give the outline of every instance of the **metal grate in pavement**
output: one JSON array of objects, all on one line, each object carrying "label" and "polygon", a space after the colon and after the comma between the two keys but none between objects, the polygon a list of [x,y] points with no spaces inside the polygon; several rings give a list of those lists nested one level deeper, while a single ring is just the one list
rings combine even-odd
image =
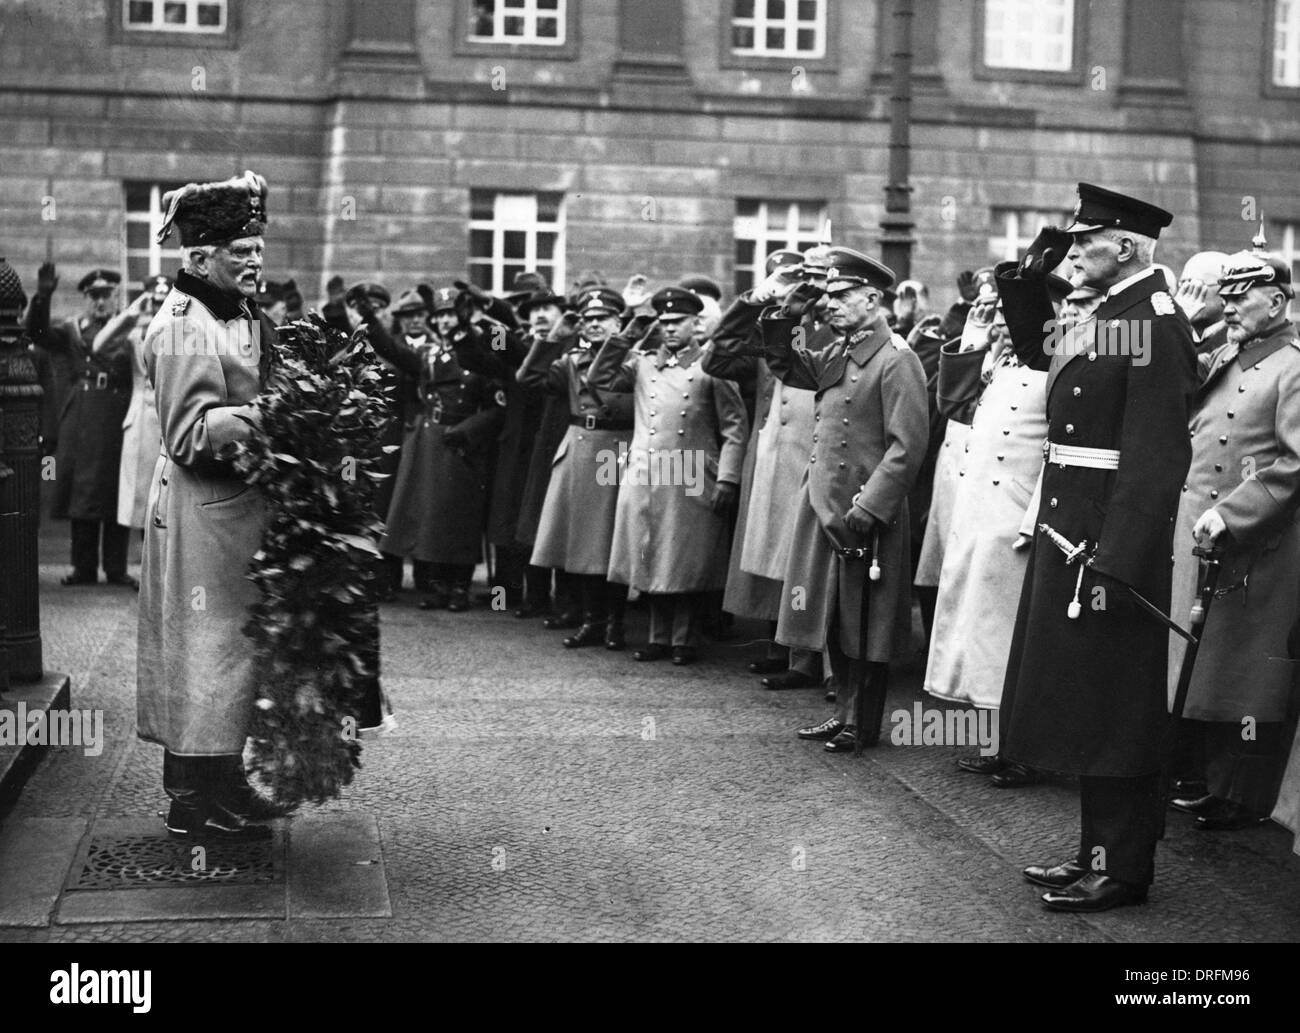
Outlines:
[{"label": "metal grate in pavement", "polygon": [[283,883],[283,872],[275,865],[274,841],[247,843],[226,843],[212,841],[202,845],[170,838],[165,833],[124,835],[96,835],[92,837],[79,869],[68,882],[68,890],[105,890],[208,885],[250,885]]}]

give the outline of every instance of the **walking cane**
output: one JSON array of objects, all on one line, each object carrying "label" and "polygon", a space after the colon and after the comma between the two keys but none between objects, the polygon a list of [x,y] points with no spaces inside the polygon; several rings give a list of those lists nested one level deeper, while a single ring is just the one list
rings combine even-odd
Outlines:
[{"label": "walking cane", "polygon": [[1214,600],[1219,578],[1223,548],[1212,543],[1208,546],[1195,546],[1192,553],[1199,559],[1198,592],[1190,611],[1188,643],[1181,665],[1162,752],[1163,761],[1159,786],[1159,798],[1161,809],[1160,839],[1164,837],[1166,801],[1172,776],[1173,755],[1176,748],[1178,729],[1185,706],[1193,671],[1210,606]]}]

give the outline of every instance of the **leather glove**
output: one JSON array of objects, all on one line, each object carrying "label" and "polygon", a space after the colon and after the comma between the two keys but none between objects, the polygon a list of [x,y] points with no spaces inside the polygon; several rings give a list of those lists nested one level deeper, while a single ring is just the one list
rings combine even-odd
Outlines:
[{"label": "leather glove", "polygon": [[633,343],[634,347],[638,346],[645,338],[658,321],[657,316],[650,314],[641,314],[633,317],[623,329],[621,336]]},{"label": "leather glove", "polygon": [[58,285],[59,280],[56,270],[56,266],[50,262],[45,262],[40,265],[37,276],[37,295],[47,297],[53,294]]},{"label": "leather glove", "polygon": [[794,287],[787,296],[783,308],[784,313],[787,317],[801,319],[824,296],[825,292],[823,288],[809,282],[801,282]]},{"label": "leather glove", "polygon": [[846,526],[852,531],[863,536],[870,535],[875,525],[875,519],[868,513],[856,506],[850,506],[844,517]]},{"label": "leather glove", "polygon": [[1019,266],[1019,272],[1045,276],[1056,268],[1065,258],[1073,243],[1073,236],[1056,227],[1046,226],[1040,232],[1028,249]]},{"label": "leather glove", "polygon": [[713,511],[720,514],[726,512],[736,503],[738,496],[737,486],[728,482],[719,482],[715,485],[710,502],[710,506]]},{"label": "leather glove", "polygon": [[970,303],[974,301],[977,291],[975,281],[975,275],[973,271],[967,270],[958,274],[956,281],[960,296],[963,301]]}]

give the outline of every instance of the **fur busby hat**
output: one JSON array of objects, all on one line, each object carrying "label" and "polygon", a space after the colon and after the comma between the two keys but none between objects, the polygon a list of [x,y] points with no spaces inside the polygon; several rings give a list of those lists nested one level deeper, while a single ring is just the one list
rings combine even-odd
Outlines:
[{"label": "fur busby hat", "polygon": [[268,187],[265,178],[251,171],[245,171],[244,175],[220,182],[192,183],[164,195],[165,218],[156,238],[158,243],[164,242],[170,234],[174,225],[180,229],[181,246],[222,244],[237,238],[262,235],[267,224],[266,202]]}]

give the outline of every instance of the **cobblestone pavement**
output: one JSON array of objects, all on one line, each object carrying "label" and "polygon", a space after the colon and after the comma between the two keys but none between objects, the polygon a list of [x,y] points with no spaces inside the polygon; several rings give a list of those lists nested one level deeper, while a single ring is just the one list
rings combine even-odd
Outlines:
[{"label": "cobblestone pavement", "polygon": [[[558,633],[482,608],[463,614],[420,612],[411,593],[383,610],[383,676],[400,724],[394,735],[365,744],[364,768],[344,798],[321,810],[372,815],[378,825],[392,918],[107,922],[39,927],[0,929],[0,939],[19,941],[448,940],[1294,941],[1300,938],[1300,861],[1277,826],[1224,835],[1196,834],[1185,816],[1171,815],[1150,904],[1085,918],[1047,913],[1018,871],[1027,862],[1058,860],[1071,852],[1077,827],[1077,796],[1066,782],[1004,792],[954,768],[958,748],[886,745],[855,760],[794,739],[793,728],[826,716],[820,690],[765,692],[743,668],[762,648],[742,637],[711,645],[695,667],[634,663],[628,654],[562,650]],[[1,842],[29,818],[147,818],[161,807],[161,750],[133,736],[136,597],[115,588],[60,588],[67,526],[55,524],[43,537],[43,624],[47,667],[72,674],[73,706],[104,709],[108,744],[99,758],[75,749],[51,749],[0,830]],[[916,666],[895,676],[888,712],[921,699]]]}]

